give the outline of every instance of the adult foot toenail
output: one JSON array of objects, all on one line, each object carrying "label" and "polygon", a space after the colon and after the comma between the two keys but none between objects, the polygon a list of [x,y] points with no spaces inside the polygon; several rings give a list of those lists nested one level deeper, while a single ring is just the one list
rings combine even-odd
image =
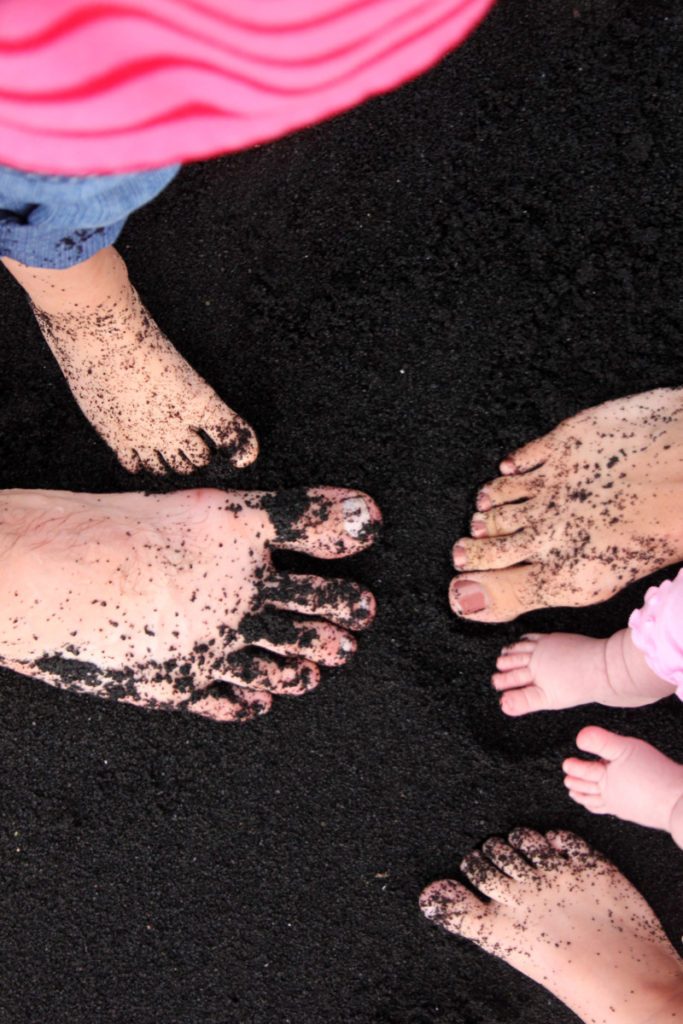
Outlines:
[{"label": "adult foot toenail", "polygon": [[345,659],[350,658],[356,651],[357,645],[354,639],[348,635],[344,635],[341,639],[339,646],[339,654]]},{"label": "adult foot toenail", "polygon": [[483,516],[477,513],[475,513],[472,518],[471,523],[471,536],[476,539],[482,538],[487,535],[487,529],[486,522]]},{"label": "adult foot toenail", "polygon": [[456,612],[462,615],[468,615],[483,611],[487,605],[486,593],[480,585],[469,581],[462,581],[452,588],[452,598]]},{"label": "adult foot toenail", "polygon": [[350,536],[355,539],[363,538],[368,528],[372,522],[368,506],[365,500],[359,496],[355,496],[345,499],[342,503],[345,529]]},{"label": "adult foot toenail", "polygon": [[476,500],[476,506],[479,511],[482,512],[490,510],[491,506],[491,500],[487,492],[483,490],[478,493]]},{"label": "adult foot toenail", "polygon": [[464,568],[467,563],[467,550],[462,546],[458,544],[453,548],[453,563],[456,568]]}]

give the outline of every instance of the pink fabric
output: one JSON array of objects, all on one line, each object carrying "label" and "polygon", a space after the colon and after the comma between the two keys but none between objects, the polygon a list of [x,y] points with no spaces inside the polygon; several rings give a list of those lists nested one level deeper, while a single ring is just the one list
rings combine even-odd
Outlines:
[{"label": "pink fabric", "polygon": [[0,0],[0,164],[46,173],[76,174],[132,171],[206,157],[251,146],[323,119],[414,77],[463,40],[496,0],[99,0]]},{"label": "pink fabric", "polygon": [[650,587],[646,593],[643,608],[632,612],[629,621],[633,642],[645,655],[647,663],[654,672],[675,687],[678,696],[683,700],[683,569],[674,580],[666,580],[658,587]]}]

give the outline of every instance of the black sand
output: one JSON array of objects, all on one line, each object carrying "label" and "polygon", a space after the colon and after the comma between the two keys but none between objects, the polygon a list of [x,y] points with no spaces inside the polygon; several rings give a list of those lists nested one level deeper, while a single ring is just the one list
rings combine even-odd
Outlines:
[{"label": "black sand", "polygon": [[[466,45],[421,79],[322,126],[236,157],[189,167],[161,198],[131,219],[119,244],[147,305],[184,354],[257,429],[263,453],[255,467],[239,474],[219,461],[195,483],[251,488],[330,483],[365,488],[384,509],[386,529],[374,552],[330,568],[373,587],[380,611],[351,668],[327,674],[316,694],[280,702],[256,724],[229,728],[178,714],[152,714],[65,694],[5,671],[0,692],[0,834],[3,880],[0,1021],[4,1024],[567,1024],[574,1017],[542,990],[476,949],[439,932],[417,913],[417,896],[425,883],[456,871],[461,856],[483,838],[518,825],[573,828],[607,852],[648,897],[675,942],[683,931],[681,853],[666,835],[586,813],[565,796],[560,765],[581,725],[591,722],[641,736],[681,760],[683,713],[674,699],[648,709],[624,711],[593,707],[513,721],[503,719],[488,682],[498,648],[523,630],[559,628],[604,635],[622,626],[651,581],[644,581],[599,608],[538,613],[504,627],[457,622],[446,605],[450,546],[467,527],[477,485],[496,473],[497,459],[581,408],[624,394],[681,382],[681,15],[675,2],[502,2]],[[128,477],[80,415],[16,285],[0,278],[3,318],[0,375],[1,486],[103,491],[191,485]]]}]

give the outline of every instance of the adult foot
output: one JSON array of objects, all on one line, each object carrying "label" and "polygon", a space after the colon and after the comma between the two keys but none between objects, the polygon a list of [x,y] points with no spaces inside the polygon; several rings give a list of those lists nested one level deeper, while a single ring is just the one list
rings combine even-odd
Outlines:
[{"label": "adult foot", "polygon": [[443,880],[430,885],[419,898],[424,915],[450,932],[469,939],[550,990],[587,1024],[656,1024],[683,1020],[683,965],[646,901],[607,859],[569,832],[549,832],[544,836],[527,829],[517,829],[505,840],[492,838],[462,861],[462,871],[486,899],[486,903],[457,881]]},{"label": "adult foot", "polygon": [[674,692],[673,687],[650,669],[643,654],[632,642],[630,629],[623,629],[607,639],[596,639],[574,634],[527,634],[519,641],[503,648],[496,664],[499,671],[492,675],[492,686],[501,693],[500,704],[502,711],[509,716],[519,716],[533,711],[562,709],[593,702],[609,706],[628,707],[642,706],[669,696]]},{"label": "adult foot", "polygon": [[612,814],[638,824],[670,832],[679,846],[683,846],[683,766],[671,760],[649,744],[636,738],[619,735],[597,726],[588,726],[580,731],[576,741],[579,749],[600,757],[599,761],[588,761],[573,757],[564,761],[565,782],[571,798],[592,812]]},{"label": "adult foot", "polygon": [[352,632],[367,627],[375,613],[373,596],[352,581],[278,572],[271,561],[273,549],[291,549],[322,558],[341,558],[366,548],[375,537],[381,516],[369,496],[332,487],[274,493],[200,489],[155,496],[141,494],[99,495],[14,490],[0,492],[0,664],[70,691],[92,694],[150,708],[181,708],[225,722],[268,711],[272,694],[302,694],[318,685],[320,667],[345,664],[356,648]]},{"label": "adult foot", "polygon": [[683,399],[683,388],[657,390],[605,403],[564,421],[546,436],[528,444],[500,463],[501,477],[484,486],[477,496],[477,511],[471,522],[471,536],[457,541],[452,555],[459,574],[451,583],[450,600],[455,613],[479,621],[506,621],[533,609],[556,606],[581,606],[603,601],[633,581],[683,558]]},{"label": "adult foot", "polygon": [[190,366],[152,320],[130,282],[122,258],[111,248],[104,249],[83,263],[62,271],[27,267],[8,258],[2,261],[27,291],[41,330],[82,411],[129,472],[148,471],[159,476],[171,470],[184,475],[209,462],[215,449],[223,450],[236,467],[248,466],[257,457],[258,447],[253,431]]}]

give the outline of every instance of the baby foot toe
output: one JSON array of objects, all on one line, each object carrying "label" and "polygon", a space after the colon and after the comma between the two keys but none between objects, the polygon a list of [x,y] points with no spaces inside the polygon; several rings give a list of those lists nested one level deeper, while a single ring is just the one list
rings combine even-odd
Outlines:
[{"label": "baby foot toe", "polygon": [[523,685],[518,688],[505,690],[501,695],[499,703],[502,711],[509,717],[519,717],[526,714],[551,709],[547,695],[544,691],[534,684]]},{"label": "baby foot toe", "polygon": [[[492,674],[492,684],[497,691],[502,691],[515,689],[533,683],[533,677],[528,665],[528,657],[513,657],[507,658],[502,656],[497,659],[497,667],[503,670]],[[521,667],[513,667],[516,663]]]},{"label": "baby foot toe", "polygon": [[[502,672],[508,672],[512,670],[525,669],[528,667],[535,649],[536,645],[532,643],[521,642],[503,648],[497,659],[496,664],[497,668]],[[531,674],[528,679],[523,681],[531,681]]]}]

